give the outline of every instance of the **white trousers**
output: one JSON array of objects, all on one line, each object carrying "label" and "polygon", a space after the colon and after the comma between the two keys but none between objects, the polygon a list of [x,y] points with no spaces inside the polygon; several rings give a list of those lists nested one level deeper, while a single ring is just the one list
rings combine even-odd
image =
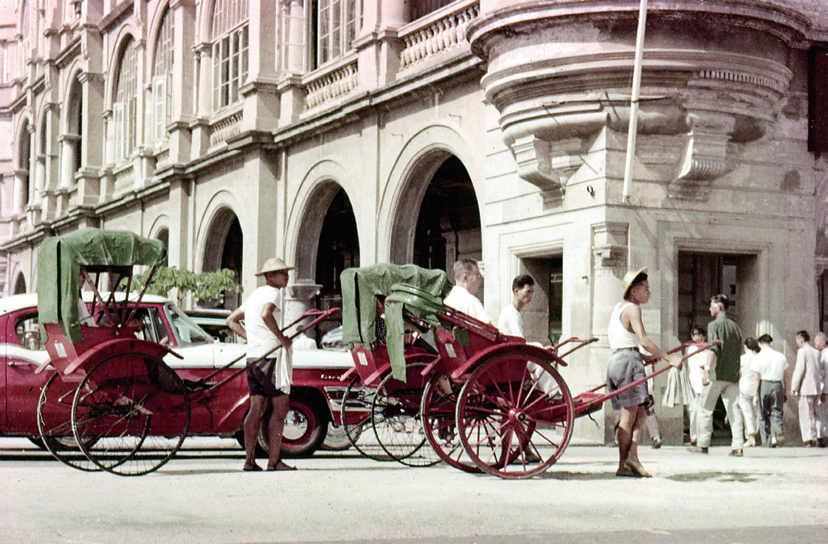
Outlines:
[{"label": "white trousers", "polygon": [[744,425],[741,410],[738,405],[738,401],[740,392],[738,383],[722,381],[712,381],[712,382],[703,388],[701,395],[698,425],[699,436],[697,446],[702,447],[709,447],[711,440],[713,428],[713,414],[718,398],[722,398],[730,424],[732,436],[732,449],[736,450],[744,448]]},{"label": "white trousers", "polygon": [[803,443],[817,439],[817,435],[819,422],[819,396],[811,395],[804,395],[799,397],[798,407],[799,409],[799,422]]}]

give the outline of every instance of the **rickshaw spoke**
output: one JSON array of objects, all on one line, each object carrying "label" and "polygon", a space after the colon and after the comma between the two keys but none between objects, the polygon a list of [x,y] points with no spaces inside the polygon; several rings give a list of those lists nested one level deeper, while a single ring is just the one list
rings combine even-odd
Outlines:
[{"label": "rickshaw spoke", "polygon": [[[456,415],[461,443],[474,463],[483,470],[500,477],[513,479],[530,477],[541,473],[554,463],[568,444],[571,433],[574,410],[571,397],[565,383],[541,353],[536,353],[516,347],[514,351],[506,349],[492,354],[480,361],[460,393]],[[543,393],[542,381],[545,373],[554,384],[549,388],[555,392],[554,397]],[[526,362],[520,368],[513,364],[517,357]],[[538,373],[534,372],[529,364],[538,366]]]},{"label": "rickshaw spoke", "polygon": [[372,404],[372,424],[377,440],[385,452],[395,460],[409,466],[432,466],[442,459],[428,444],[421,414],[422,389],[417,384],[421,380],[420,373],[427,364],[419,362],[409,362],[406,366],[406,383],[396,379],[390,373],[384,377],[376,391]]},{"label": "rickshaw spoke", "polygon": [[86,375],[76,394],[72,414],[75,437],[83,434],[98,436],[99,447],[81,449],[96,464],[105,470],[121,475],[139,475],[154,471],[165,463],[177,452],[186,435],[189,424],[189,402],[183,384],[177,374],[159,360],[147,355],[130,353],[116,355],[101,362]]},{"label": "rickshaw spoke", "polygon": [[[76,390],[73,384],[65,383],[56,372],[50,378],[42,389],[38,404],[38,429],[44,446],[56,459],[69,466],[85,471],[96,471],[101,470],[83,454],[73,434],[71,418],[72,410],[72,400]],[[94,438],[83,437],[89,442]]]}]

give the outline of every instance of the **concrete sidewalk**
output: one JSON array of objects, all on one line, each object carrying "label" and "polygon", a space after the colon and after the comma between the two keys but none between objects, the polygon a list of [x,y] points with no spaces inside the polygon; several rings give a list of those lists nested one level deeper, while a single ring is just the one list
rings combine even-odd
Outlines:
[{"label": "concrete sidewalk", "polygon": [[203,451],[189,448],[155,474],[132,478],[73,470],[9,439],[0,439],[0,538],[1,542],[165,543],[343,542],[531,542],[766,542],[828,542],[828,450],[799,448],[747,449],[744,458],[728,458],[729,447],[713,447],[709,455],[692,454],[680,447],[642,448],[641,460],[654,475],[651,479],[615,478],[616,448],[569,446],[560,461],[540,478],[509,482],[486,475],[467,474],[448,467],[408,468],[398,464],[371,461],[348,453],[324,453],[294,462],[300,470],[290,473],[241,473],[241,451],[224,445]]}]

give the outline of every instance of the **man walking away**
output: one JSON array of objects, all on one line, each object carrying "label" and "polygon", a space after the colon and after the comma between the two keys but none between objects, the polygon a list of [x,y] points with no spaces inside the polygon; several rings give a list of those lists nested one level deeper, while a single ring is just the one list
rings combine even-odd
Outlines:
[{"label": "man walking away", "polygon": [[820,353],[809,344],[810,337],[806,330],[802,330],[796,333],[795,341],[798,347],[797,359],[791,382],[791,393],[799,398],[798,404],[800,429],[803,443],[805,447],[817,447],[817,428],[819,421],[819,403],[824,390],[825,378],[825,370],[820,358]]},{"label": "man walking away", "polygon": [[786,397],[785,371],[788,367],[787,359],[783,354],[771,348],[773,338],[768,334],[763,334],[757,340],[761,350],[753,359],[751,363],[751,369],[754,373],[754,406],[760,409],[760,436],[764,447],[776,447],[784,442],[783,427],[783,408]]},{"label": "man walking away", "polygon": [[815,348],[820,351],[820,359],[826,375],[826,382],[819,407],[820,419],[818,429],[818,443],[820,447],[828,447],[828,338],[822,331],[815,336],[814,341]]}]

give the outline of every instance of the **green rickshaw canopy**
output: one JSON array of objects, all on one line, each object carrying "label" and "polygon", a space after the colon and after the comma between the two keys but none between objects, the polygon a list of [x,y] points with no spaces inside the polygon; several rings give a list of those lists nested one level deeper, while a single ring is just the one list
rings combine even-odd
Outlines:
[{"label": "green rickshaw canopy", "polygon": [[[428,308],[438,309],[437,303],[448,294],[451,288],[444,271],[424,269],[415,265],[394,265],[382,263],[360,268],[350,268],[343,271],[340,275],[343,299],[343,341],[352,344],[362,344],[372,350],[376,344],[377,297],[387,297],[392,294],[392,287],[398,284],[404,284],[420,290],[436,298]],[[386,318],[387,344],[394,374],[399,379],[405,380],[405,369],[402,349],[403,329],[401,305],[395,303],[394,308],[386,305]],[[410,304],[409,309],[415,308],[417,315],[423,314],[422,309]],[[394,297],[399,298],[406,295],[397,292]]]},{"label": "green rickshaw canopy", "polygon": [[39,322],[60,324],[64,335],[74,343],[82,339],[78,323],[79,318],[80,270],[82,266],[93,272],[102,272],[112,268],[140,265],[152,266],[162,263],[166,255],[166,249],[161,241],[146,238],[128,231],[87,228],[71,234],[43,239],[38,251],[38,280],[37,285]]}]

